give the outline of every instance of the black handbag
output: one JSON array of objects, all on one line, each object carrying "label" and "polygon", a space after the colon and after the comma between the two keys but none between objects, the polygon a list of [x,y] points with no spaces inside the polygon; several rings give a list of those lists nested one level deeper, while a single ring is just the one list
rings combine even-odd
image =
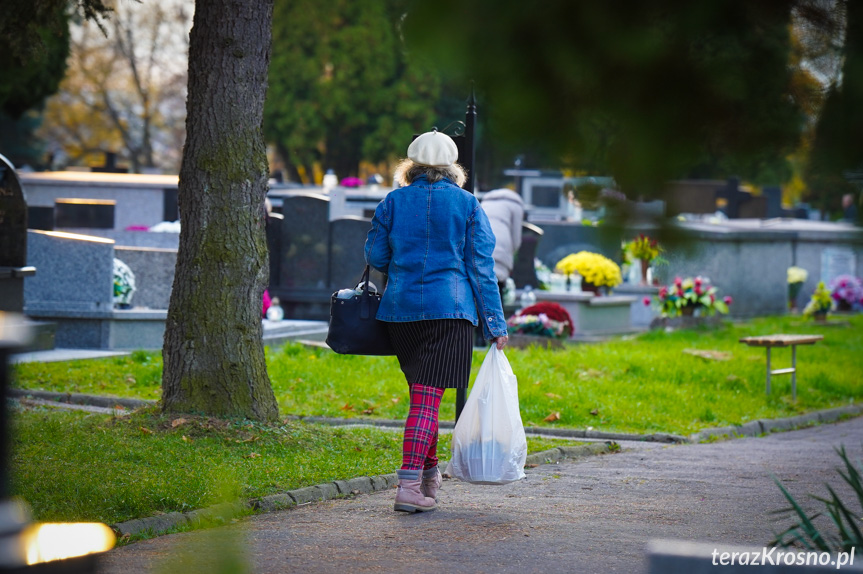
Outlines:
[{"label": "black handbag", "polygon": [[355,355],[396,355],[385,323],[376,319],[376,315],[382,296],[374,285],[369,283],[370,266],[366,265],[365,270],[357,288],[361,288],[360,292],[348,298],[338,298],[338,292],[332,294],[328,332],[326,344],[337,353]]}]

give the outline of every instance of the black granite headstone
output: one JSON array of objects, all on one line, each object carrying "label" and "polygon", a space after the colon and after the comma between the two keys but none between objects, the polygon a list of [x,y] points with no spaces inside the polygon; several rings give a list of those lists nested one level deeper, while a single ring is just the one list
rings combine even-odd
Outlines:
[{"label": "black granite headstone", "polygon": [[13,165],[0,154],[0,311],[16,312],[20,313],[23,309],[23,276],[32,275],[32,269],[27,268],[27,206],[19,180]]},{"label": "black granite headstone", "polygon": [[114,229],[115,207],[115,200],[78,199],[55,199],[55,227],[60,228],[79,228]]},{"label": "black granite headstone", "polygon": [[54,206],[28,206],[28,228],[37,230],[52,231],[54,228]]},{"label": "black granite headstone", "polygon": [[781,192],[781,188],[776,186],[765,186],[762,190],[763,195],[766,199],[767,203],[766,214],[766,218],[774,218],[783,217],[783,210],[781,201],[782,197]]},{"label": "black granite headstone", "polygon": [[20,182],[13,166],[6,158],[0,155],[0,266],[9,267],[22,267],[26,265],[27,208]]},{"label": "black granite headstone", "polygon": [[163,221],[167,221],[171,222],[179,220],[178,197],[178,188],[165,188],[163,191]]},{"label": "black granite headstone", "polygon": [[288,289],[315,290],[327,290],[331,288],[329,277],[329,197],[311,193],[298,193],[297,195],[285,198],[283,202],[282,214],[284,218],[282,226],[282,237],[279,270],[279,286]]},{"label": "black granite headstone", "polygon": [[[371,220],[354,216],[349,216],[331,221],[331,246],[330,275],[333,289],[349,288],[355,286],[361,277],[365,266],[364,251],[364,244],[371,225]],[[370,277],[371,282],[382,291],[384,287],[383,283],[384,277],[379,271],[372,270]]]}]

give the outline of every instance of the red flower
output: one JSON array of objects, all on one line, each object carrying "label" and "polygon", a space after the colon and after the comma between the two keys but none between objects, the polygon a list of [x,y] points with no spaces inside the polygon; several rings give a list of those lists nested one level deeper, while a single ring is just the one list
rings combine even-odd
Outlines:
[{"label": "red flower", "polygon": [[682,280],[680,277],[676,277],[674,281],[675,286],[679,286],[678,287],[682,285]]},{"label": "red flower", "polygon": [[695,288],[694,290],[696,294],[700,296],[701,295],[703,291],[701,287],[700,282],[696,282]]},{"label": "red flower", "polygon": [[663,298],[667,297],[668,293],[668,289],[666,286],[662,286],[659,291],[659,298]]},{"label": "red flower", "polygon": [[731,305],[733,301],[733,298],[730,296],[725,296],[723,299],[726,305]]},{"label": "red flower", "polygon": [[650,306],[651,302],[651,298],[647,296],[645,296],[643,300],[643,304],[646,306]]},{"label": "red flower", "polygon": [[556,303],[550,302],[541,302],[527,307],[517,313],[517,315],[536,315],[545,314],[549,319],[567,324],[568,334],[571,335],[574,331],[573,323],[570,316],[566,309]]},{"label": "red flower", "polygon": [[715,296],[714,294],[710,294],[710,298],[711,304],[715,302]]}]

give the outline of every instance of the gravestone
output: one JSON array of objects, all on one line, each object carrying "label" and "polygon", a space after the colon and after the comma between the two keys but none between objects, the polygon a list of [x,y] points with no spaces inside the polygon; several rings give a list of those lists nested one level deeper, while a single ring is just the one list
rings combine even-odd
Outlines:
[{"label": "gravestone", "polygon": [[856,259],[854,251],[850,248],[844,247],[825,247],[821,253],[821,271],[820,280],[825,282],[828,286],[831,281],[840,275],[849,275],[856,276]]},{"label": "gravestone", "polygon": [[39,270],[38,274],[25,282],[25,312],[30,316],[43,315],[47,312],[61,311],[87,314],[95,312],[108,312],[113,310],[113,272],[114,244],[112,240],[95,237],[34,230],[28,230],[27,235],[28,262]]},{"label": "gravestone", "polygon": [[116,202],[112,200],[82,199],[68,198],[57,198],[55,202],[54,212],[55,218],[55,224],[56,228],[79,229],[113,229],[115,224],[115,210]]},{"label": "gravestone", "polygon": [[527,285],[535,288],[538,287],[538,281],[535,270],[534,259],[536,256],[538,245],[544,233],[542,229],[535,225],[526,222],[522,224],[522,242],[515,256],[513,268],[511,276],[517,288],[522,288]]},{"label": "gravestone", "polygon": [[763,196],[753,196],[748,193],[742,193],[738,196],[742,198],[738,205],[737,218],[747,218],[762,219],[768,217],[769,207],[769,201],[767,197]]},{"label": "gravestone", "polygon": [[[364,251],[364,244],[371,225],[371,220],[354,216],[347,216],[334,220],[330,223],[332,240],[331,247],[330,274],[333,290],[344,288],[354,287],[361,277],[365,266]],[[369,279],[382,292],[384,275],[373,269]]]},{"label": "gravestone", "polygon": [[329,277],[329,197],[312,193],[299,193],[283,200],[282,216],[281,251],[279,255],[279,288],[291,290],[326,290],[331,287]]},{"label": "gravestone", "polygon": [[776,218],[785,216],[782,206],[781,188],[777,186],[765,186],[762,190],[762,194],[766,201],[766,218]]},{"label": "gravestone", "polygon": [[687,180],[671,182],[668,186],[668,215],[675,215],[682,213],[692,213],[697,214],[714,213],[717,209],[716,199],[719,191],[722,187],[722,182],[706,180]]},{"label": "gravestone", "polygon": [[54,229],[54,206],[28,206],[28,228],[42,230],[50,231]]},{"label": "gravestone", "polygon": [[35,274],[35,269],[27,266],[27,206],[19,180],[12,164],[0,154],[0,311],[21,313],[24,305],[24,277]]}]

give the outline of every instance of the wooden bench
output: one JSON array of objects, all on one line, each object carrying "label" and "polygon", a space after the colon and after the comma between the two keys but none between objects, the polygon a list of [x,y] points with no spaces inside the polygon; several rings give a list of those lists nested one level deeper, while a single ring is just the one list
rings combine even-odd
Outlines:
[{"label": "wooden bench", "polygon": [[[738,341],[749,346],[766,348],[766,392],[769,396],[771,389],[771,375],[791,374],[792,388],[792,400],[796,400],[796,345],[811,345],[823,339],[823,335],[806,335],[778,334],[774,335],[758,336],[742,338]],[[791,347],[792,366],[790,368],[771,370],[771,348],[776,347],[790,347]]]}]

